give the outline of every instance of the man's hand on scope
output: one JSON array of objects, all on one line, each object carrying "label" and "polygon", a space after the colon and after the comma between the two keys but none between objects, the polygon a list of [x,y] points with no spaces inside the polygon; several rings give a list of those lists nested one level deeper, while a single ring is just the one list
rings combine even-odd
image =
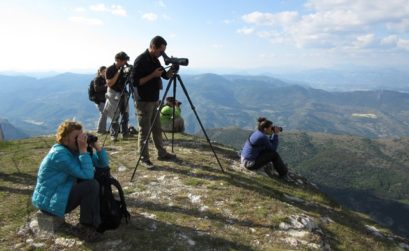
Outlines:
[{"label": "man's hand on scope", "polygon": [[161,67],[160,67],[156,69],[152,72],[152,76],[155,77],[161,77],[163,72],[163,68]]},{"label": "man's hand on scope", "polygon": [[169,79],[172,78],[174,74],[174,70],[171,68],[167,71],[166,75],[168,79],[169,77]]}]

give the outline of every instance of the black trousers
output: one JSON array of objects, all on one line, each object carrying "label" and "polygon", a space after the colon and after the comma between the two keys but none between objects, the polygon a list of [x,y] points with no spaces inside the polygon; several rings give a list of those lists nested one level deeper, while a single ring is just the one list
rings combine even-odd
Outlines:
[{"label": "black trousers", "polygon": [[78,206],[80,206],[80,223],[84,225],[97,227],[101,224],[100,209],[99,189],[99,185],[98,181],[94,180],[84,180],[80,182],[75,184],[71,189],[65,213],[68,213],[75,209]]},{"label": "black trousers", "polygon": [[246,169],[252,170],[256,170],[262,167],[270,162],[272,162],[275,169],[276,169],[280,176],[284,176],[288,174],[288,169],[284,163],[283,162],[279,154],[275,151],[263,151],[257,158],[254,165]]}]

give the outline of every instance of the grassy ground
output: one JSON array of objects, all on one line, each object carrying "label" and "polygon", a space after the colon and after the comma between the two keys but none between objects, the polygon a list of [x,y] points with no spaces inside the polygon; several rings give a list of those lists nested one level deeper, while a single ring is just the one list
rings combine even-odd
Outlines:
[{"label": "grassy ground", "polygon": [[[19,228],[29,221],[35,209],[31,206],[31,196],[39,163],[53,143],[53,138],[47,137],[0,143],[0,216],[0,250],[14,250],[16,246],[22,249],[33,249],[33,245],[25,243],[27,238],[34,238],[34,243],[44,243],[43,249],[63,249],[68,247],[57,243],[56,239],[60,237],[74,240],[74,245],[66,249],[87,250],[229,250],[307,250],[321,248],[327,243],[333,250],[398,250],[397,242],[385,238],[375,237],[364,225],[376,225],[365,216],[345,210],[307,183],[301,184],[285,183],[278,179],[272,179],[256,173],[242,170],[234,152],[224,146],[216,145],[216,151],[225,172],[220,169],[214,155],[206,141],[201,138],[177,134],[175,139],[174,150],[178,157],[176,162],[157,161],[153,145],[150,144],[151,159],[157,167],[152,171],[138,165],[134,181],[130,180],[137,162],[136,139],[114,142],[107,141],[106,147],[110,155],[112,174],[121,182],[132,218],[130,224],[123,224],[118,230],[105,232],[103,241],[95,244],[83,243],[81,237],[64,230],[47,240],[28,236],[22,237],[16,234]],[[294,230],[285,231],[279,227],[280,223],[288,222],[291,215],[305,215],[316,220],[319,231]],[[76,224],[78,217],[78,211],[65,217],[68,224]],[[384,235],[390,235],[386,230],[382,230]]]}]

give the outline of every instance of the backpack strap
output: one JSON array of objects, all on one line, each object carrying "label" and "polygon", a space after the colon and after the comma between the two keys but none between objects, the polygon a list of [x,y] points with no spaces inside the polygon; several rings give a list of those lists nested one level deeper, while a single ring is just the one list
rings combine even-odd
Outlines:
[{"label": "backpack strap", "polygon": [[125,200],[124,194],[122,188],[120,184],[115,178],[111,177],[108,179],[108,183],[111,185],[114,185],[117,189],[120,197],[121,209],[121,211],[125,219],[126,223],[128,223],[130,219],[130,213],[128,212]]}]

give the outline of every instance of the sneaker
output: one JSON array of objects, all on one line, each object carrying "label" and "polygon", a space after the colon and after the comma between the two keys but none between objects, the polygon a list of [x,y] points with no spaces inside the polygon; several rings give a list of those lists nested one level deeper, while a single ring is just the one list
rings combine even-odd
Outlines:
[{"label": "sneaker", "polygon": [[143,157],[140,161],[141,165],[147,168],[148,169],[153,169],[155,167],[152,162],[148,159],[143,159]]},{"label": "sneaker", "polygon": [[161,161],[172,160],[176,159],[176,154],[168,153],[167,151],[167,153],[161,156],[160,157],[159,155],[157,159]]}]

